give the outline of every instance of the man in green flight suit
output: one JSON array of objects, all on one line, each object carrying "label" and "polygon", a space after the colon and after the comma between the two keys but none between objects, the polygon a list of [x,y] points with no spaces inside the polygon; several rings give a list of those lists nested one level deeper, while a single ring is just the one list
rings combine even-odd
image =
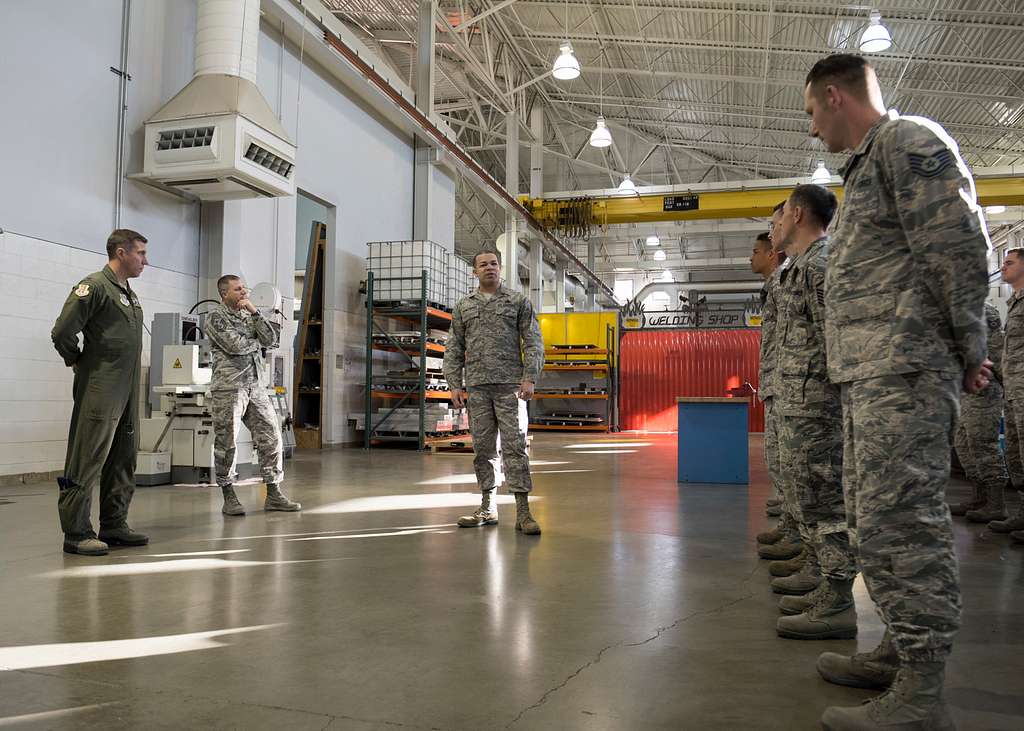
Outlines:
[{"label": "man in green flight suit", "polygon": [[[147,263],[146,237],[129,229],[114,230],[107,240],[108,265],[101,271],[89,275],[73,288],[50,334],[55,347],[67,366],[74,368],[73,405],[64,475],[58,479],[59,491],[58,508],[66,552],[87,555],[106,555],[109,545],[146,545],[149,537],[130,530],[126,517],[134,490],[137,445],[138,398],[143,325],[143,311],[127,280],[140,276]],[[92,493],[98,483],[100,490],[100,531],[97,539],[90,520]],[[79,348],[78,333],[83,334],[84,344]]]}]

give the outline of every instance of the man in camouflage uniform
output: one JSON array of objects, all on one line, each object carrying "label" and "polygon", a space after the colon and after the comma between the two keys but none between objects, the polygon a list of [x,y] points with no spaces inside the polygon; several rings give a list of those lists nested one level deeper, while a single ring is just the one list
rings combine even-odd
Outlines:
[{"label": "man in camouflage uniform", "polygon": [[[138,440],[138,401],[144,312],[127,280],[140,276],[147,262],[146,237],[130,229],[114,230],[107,241],[108,264],[100,271],[89,275],[72,289],[50,334],[55,347],[67,366],[74,369],[73,406],[63,478],[59,478],[58,508],[66,552],[85,555],[106,555],[109,545],[145,546],[149,538],[128,528],[127,515],[134,490]],[[100,489],[100,537],[93,532],[90,518],[92,494],[97,484]],[[83,334],[84,346],[79,348],[78,333]]]},{"label": "man in camouflage uniform", "polygon": [[838,206],[835,195],[820,185],[798,185],[786,202],[780,223],[773,231],[773,239],[789,256],[779,284],[778,361],[775,370],[775,405],[779,436],[779,458],[787,500],[792,503],[807,557],[803,567],[794,575],[772,581],[773,591],[793,596],[784,598],[780,607],[786,615],[777,620],[777,633],[782,637],[798,639],[834,639],[855,637],[858,625],[851,587],[856,575],[856,560],[848,538],[842,481],[842,422],[839,387],[829,382],[826,361],[824,294],[825,271],[829,248],[825,232]]},{"label": "man in camouflage uniform", "polygon": [[985,314],[988,336],[988,352],[993,363],[994,378],[984,390],[976,394],[964,393],[961,398],[961,414],[955,437],[955,448],[967,477],[974,484],[975,496],[971,501],[950,505],[951,514],[959,516],[966,515],[968,521],[982,523],[1005,520],[1007,516],[1004,504],[1004,487],[1007,481],[1007,470],[1003,454],[999,446],[999,432],[1003,409],[1003,387],[999,380],[1003,341],[1002,326],[998,310],[991,304],[985,303]]},{"label": "man in camouflage uniform", "polygon": [[[758,552],[762,558],[776,559],[770,567],[773,576],[786,576],[798,570],[802,564],[803,555],[792,507],[787,504],[781,488],[782,480],[778,459],[777,422],[774,416],[774,398],[773,377],[777,354],[775,333],[777,318],[777,293],[779,278],[786,254],[773,247],[771,232],[758,235],[752,252],[751,269],[766,279],[761,291],[762,313],[759,361],[759,383],[758,394],[765,407],[764,455],[772,492],[765,509],[769,516],[782,516],[779,523],[774,529],[757,534]],[[781,216],[783,203],[779,203],[773,214],[773,225]]]},{"label": "man in camouflage uniform", "polygon": [[1001,533],[1009,533],[1016,542],[1024,542],[1024,302],[1024,248],[1016,248],[1006,251],[1001,269],[1003,280],[1013,288],[1013,293],[1008,301],[1007,315],[1001,364],[1003,385],[1005,392],[1005,430],[1006,460],[1013,489],[1017,490],[1019,501],[1017,514],[1008,520],[993,521],[988,528]]},{"label": "man in camouflage uniform", "polygon": [[829,376],[842,390],[844,444],[843,471],[850,537],[856,545],[859,568],[890,635],[877,651],[849,657],[826,652],[818,660],[819,673],[832,682],[890,689],[881,696],[855,708],[828,707],[821,720],[827,730],[953,728],[942,696],[945,663],[960,623],[960,588],[949,513],[945,498],[961,386],[973,394],[986,386],[990,377],[983,306],[987,290],[987,254],[990,244],[972,180],[953,140],[935,122],[886,112],[875,72],[862,57],[840,53],[818,61],[807,76],[804,98],[813,136],[820,138],[831,152],[854,151],[842,170],[845,202],[832,223],[824,299]]},{"label": "man in camouflage uniform", "polygon": [[215,439],[214,445],[215,475],[224,497],[222,513],[229,516],[244,515],[245,511],[234,491],[236,439],[239,422],[244,423],[251,433],[257,449],[261,472],[267,488],[264,509],[268,511],[299,511],[302,505],[287,498],[279,487],[283,478],[282,441],[278,416],[269,398],[263,349],[278,347],[281,325],[264,318],[249,300],[249,293],[243,281],[236,275],[224,275],[216,283],[223,302],[206,315],[205,333],[210,342],[213,358],[213,372],[211,386]]},{"label": "man in camouflage uniform", "polygon": [[473,259],[474,273],[480,282],[477,291],[458,301],[453,312],[453,320],[444,358],[444,373],[450,387],[453,407],[460,409],[467,400],[475,455],[474,466],[482,496],[481,507],[471,515],[461,517],[457,523],[463,528],[498,524],[498,515],[490,500],[496,483],[492,463],[497,454],[496,441],[500,433],[504,472],[510,491],[515,497],[517,507],[516,530],[533,535],[540,534],[541,529],[530,513],[528,495],[532,488],[525,436],[519,429],[519,399],[530,400],[543,365],[543,343],[538,322],[531,303],[526,297],[503,286],[500,279],[501,263],[497,252],[479,252]]},{"label": "man in camouflage uniform", "polygon": [[766,511],[770,518],[782,515],[782,501],[781,492],[775,478],[777,474],[775,462],[775,442],[773,433],[769,426],[771,398],[772,394],[770,383],[775,348],[771,337],[775,318],[775,309],[774,293],[777,283],[776,271],[780,262],[772,246],[770,235],[767,231],[756,237],[750,259],[751,271],[765,279],[760,293],[761,311],[760,369],[758,395],[764,405],[765,415],[764,454],[771,484],[771,493],[766,503]]}]

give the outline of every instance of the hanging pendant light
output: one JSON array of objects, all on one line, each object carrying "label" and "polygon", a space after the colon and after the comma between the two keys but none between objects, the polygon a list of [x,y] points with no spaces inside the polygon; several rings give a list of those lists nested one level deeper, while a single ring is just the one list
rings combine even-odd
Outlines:
[{"label": "hanging pendant light", "polygon": [[627,174],[618,186],[617,190],[621,193],[636,193],[636,187],[628,174]]},{"label": "hanging pendant light", "polygon": [[831,183],[832,175],[825,166],[823,160],[818,160],[817,167],[813,173],[810,180],[811,184],[813,184],[825,186]]},{"label": "hanging pendant light", "polygon": [[662,261],[666,260],[666,254],[664,250],[659,248],[654,252],[653,257],[654,261]]},{"label": "hanging pendant light", "polygon": [[564,43],[560,44],[560,52],[553,64],[552,69],[552,75],[559,80],[569,80],[577,78],[580,74],[581,70],[580,64],[574,53],[572,46],[569,40],[568,11],[568,0],[566,0],[565,7],[565,39]]},{"label": "hanging pendant light", "polygon": [[589,144],[596,148],[604,148],[612,145],[612,137],[610,131],[607,127],[603,114],[603,50],[599,70],[599,115],[596,121],[596,125],[590,136]]},{"label": "hanging pendant light", "polygon": [[650,234],[646,239],[646,245],[654,247],[660,246],[660,241],[659,237],[655,234]]},{"label": "hanging pendant light", "polygon": [[552,69],[552,75],[559,80],[569,80],[577,78],[580,74],[581,70],[580,64],[574,53],[573,49],[570,42],[567,40],[560,45],[560,53],[554,62]]},{"label": "hanging pendant light", "polygon": [[612,145],[612,137],[610,131],[607,127],[603,116],[598,116],[595,127],[590,136],[589,143],[592,146],[598,148],[604,148]]},{"label": "hanging pendant light", "polygon": [[891,36],[888,30],[881,22],[881,17],[880,12],[876,10],[872,10],[869,16],[869,25],[864,31],[860,39],[859,48],[862,52],[869,53],[875,53],[887,50],[892,44]]}]

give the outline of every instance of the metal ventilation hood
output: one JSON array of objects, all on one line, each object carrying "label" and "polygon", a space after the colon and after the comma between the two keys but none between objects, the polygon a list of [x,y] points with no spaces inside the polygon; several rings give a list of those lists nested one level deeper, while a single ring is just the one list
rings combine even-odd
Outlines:
[{"label": "metal ventilation hood", "polygon": [[145,124],[186,120],[194,118],[237,114],[272,134],[290,146],[294,143],[261,93],[254,83],[244,77],[224,74],[205,74],[195,77],[179,92],[148,120]]}]

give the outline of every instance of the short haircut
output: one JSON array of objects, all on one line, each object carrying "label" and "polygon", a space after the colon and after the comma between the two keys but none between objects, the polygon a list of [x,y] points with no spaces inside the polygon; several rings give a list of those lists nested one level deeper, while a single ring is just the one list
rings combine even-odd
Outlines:
[{"label": "short haircut", "polygon": [[772,246],[769,233],[765,232],[758,234],[755,241],[755,246],[758,248],[771,250]]},{"label": "short haircut", "polygon": [[226,294],[231,283],[235,281],[240,281],[240,277],[232,274],[228,274],[220,277],[217,281],[217,287],[219,295],[222,297]]},{"label": "short haircut", "polygon": [[475,269],[477,257],[486,254],[492,254],[496,256],[499,265],[502,265],[502,260],[501,253],[496,250],[486,248],[477,251],[474,255],[472,260],[472,264]]},{"label": "short haircut", "polygon": [[1015,247],[1007,250],[1004,255],[1004,258],[1012,254],[1018,259],[1024,260],[1024,247]]},{"label": "short haircut", "polygon": [[838,203],[836,196],[829,190],[822,186],[814,184],[802,184],[795,188],[789,199],[791,206],[798,206],[811,215],[813,220],[823,228],[827,228],[835,213]]},{"label": "short haircut", "polygon": [[867,72],[872,67],[863,57],[851,54],[833,54],[816,62],[806,76],[805,85],[810,85],[817,96],[828,85],[838,86],[852,93],[859,98],[863,99],[868,97]]},{"label": "short haircut", "polygon": [[779,203],[773,208],[772,215],[776,213],[781,211],[784,207],[786,201],[784,199],[783,201]]},{"label": "short haircut", "polygon": [[148,243],[148,240],[140,233],[136,231],[128,229],[116,229],[110,235],[107,240],[106,249],[109,261],[115,259],[117,249],[124,249],[128,254],[136,248],[138,243]]}]

